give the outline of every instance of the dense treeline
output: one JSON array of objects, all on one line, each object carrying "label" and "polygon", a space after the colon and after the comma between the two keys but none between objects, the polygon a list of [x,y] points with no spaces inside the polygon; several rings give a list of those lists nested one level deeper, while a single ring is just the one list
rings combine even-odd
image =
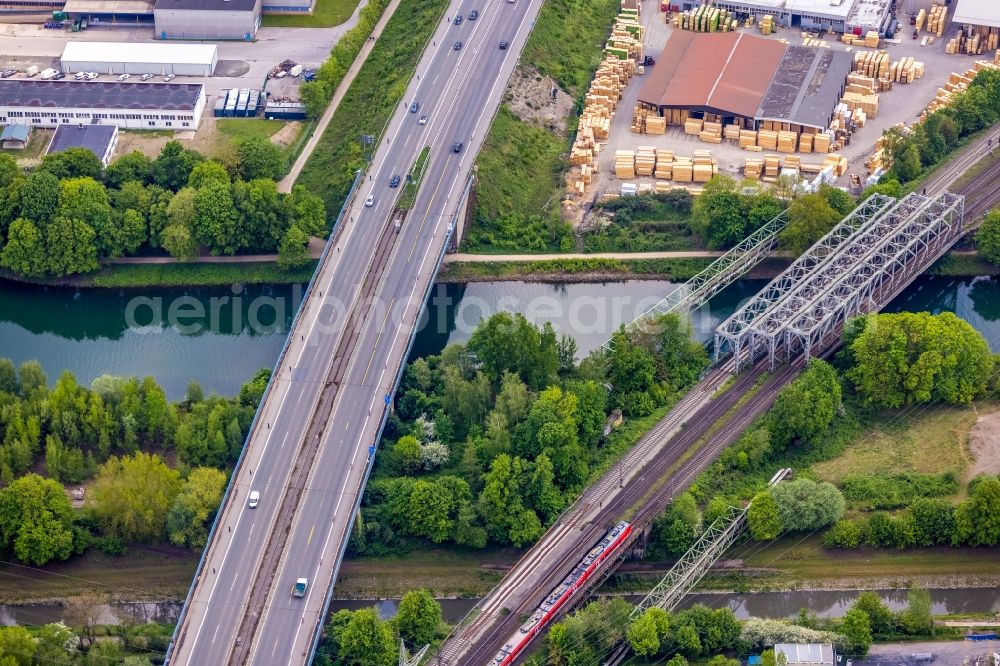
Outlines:
[{"label": "dense treeline", "polygon": [[962,143],[967,137],[995,123],[1000,117],[1000,70],[984,69],[977,73],[967,89],[954,95],[950,104],[926,115],[922,121],[914,124],[907,131],[893,127],[883,133],[883,148],[892,164],[887,176],[904,184],[916,179],[927,169],[937,164]]},{"label": "dense treeline", "polygon": [[399,651],[399,641],[403,640],[413,652],[443,636],[447,625],[443,624],[441,606],[426,589],[407,592],[400,601],[396,616],[388,621],[382,621],[376,608],[368,608],[355,611],[342,610],[333,614],[324,629],[324,635],[313,662],[314,666],[393,666],[398,663]]},{"label": "dense treeline", "polygon": [[[88,388],[79,385],[72,374],[64,371],[51,389],[38,362],[26,362],[17,369],[9,359],[0,359],[0,480],[5,486],[0,492],[0,552],[35,566],[79,554],[93,544],[110,553],[122,552],[128,542],[169,542],[198,550],[206,543],[208,527],[223,493],[227,470],[237,457],[270,373],[265,370],[244,386],[238,398],[205,397],[197,384],[190,385],[185,400],[172,404],[152,378],[140,380],[101,376]],[[93,478],[82,511],[74,511],[61,483],[74,484]],[[176,457],[177,468],[169,467],[160,454]]]},{"label": "dense treeline", "polygon": [[399,390],[373,480],[368,485],[350,546],[353,553],[378,554],[400,551],[421,543],[451,543],[480,549],[489,542],[519,546],[532,543],[586,483],[595,468],[614,454],[603,447],[607,414],[618,408],[630,417],[647,415],[665,405],[696,380],[708,361],[702,345],[691,341],[688,323],[675,315],[662,318],[655,329],[639,334],[616,333],[611,352],[597,351],[578,365],[575,344],[570,337],[558,338],[550,325],[538,328],[519,315],[500,313],[481,323],[466,345],[451,344],[439,355],[417,360],[409,365]]},{"label": "dense treeline", "polygon": [[844,345],[833,365],[814,359],[804,373],[781,391],[771,411],[748,430],[702,474],[689,492],[680,495],[654,523],[648,555],[658,558],[677,558],[691,546],[704,527],[732,506],[753,498],[748,521],[752,538],[765,542],[790,532],[824,531],[828,547],[967,545],[975,546],[1000,544],[1000,520],[987,508],[1000,502],[1000,480],[987,476],[970,482],[966,499],[957,505],[947,501],[961,489],[954,474],[872,473],[860,470],[842,477],[837,487],[802,477],[759,492],[776,468],[790,466],[799,472],[818,461],[836,457],[859,429],[859,424],[877,411],[938,402],[960,404],[997,394],[996,360],[984,339],[968,323],[952,314],[903,313],[871,315],[851,322],[844,336]]},{"label": "dense treeline", "polygon": [[323,235],[326,224],[322,201],[297,186],[289,196],[278,192],[276,181],[286,171],[286,158],[281,148],[260,137],[241,139],[218,161],[210,160],[172,140],[154,160],[137,151],[122,156],[106,169],[91,151],[79,147],[46,156],[38,168],[30,172],[22,171],[10,156],[0,154],[0,266],[24,277],[61,276],[97,270],[100,260],[141,253],[167,253],[179,259],[193,259],[205,249],[215,255],[279,251],[284,266],[295,267],[309,261],[307,245],[309,235]]},{"label": "dense treeline", "polygon": [[172,626],[152,623],[133,624],[99,627],[94,622],[101,616],[97,604],[103,600],[89,599],[82,603],[72,602],[66,610],[75,622],[72,628],[61,622],[34,627],[16,626],[0,627],[0,664],[7,666],[31,666],[35,664],[66,666],[107,666],[113,664],[124,666],[150,666],[162,663],[173,630]]}]

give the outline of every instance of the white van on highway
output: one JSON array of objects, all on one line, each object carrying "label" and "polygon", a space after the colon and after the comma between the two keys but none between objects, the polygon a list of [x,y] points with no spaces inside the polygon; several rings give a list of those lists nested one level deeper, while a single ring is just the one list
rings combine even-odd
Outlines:
[{"label": "white van on highway", "polygon": [[254,490],[250,492],[248,499],[248,506],[251,510],[258,506],[260,495],[259,491]]}]

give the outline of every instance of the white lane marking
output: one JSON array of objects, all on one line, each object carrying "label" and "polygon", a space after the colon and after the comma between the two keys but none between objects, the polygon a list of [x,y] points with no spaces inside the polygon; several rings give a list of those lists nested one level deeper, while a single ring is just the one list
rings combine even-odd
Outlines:
[{"label": "white lane marking", "polygon": [[212,641],[210,641],[214,644],[217,635],[222,624],[218,624],[216,629],[213,635]]}]

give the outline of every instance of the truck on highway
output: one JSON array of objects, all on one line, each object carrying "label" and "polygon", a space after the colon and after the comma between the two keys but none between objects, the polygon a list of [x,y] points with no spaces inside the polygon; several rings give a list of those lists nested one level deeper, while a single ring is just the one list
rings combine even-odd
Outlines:
[{"label": "truck on highway", "polygon": [[305,595],[308,584],[308,578],[298,578],[292,589],[292,595],[296,597],[304,597]]}]

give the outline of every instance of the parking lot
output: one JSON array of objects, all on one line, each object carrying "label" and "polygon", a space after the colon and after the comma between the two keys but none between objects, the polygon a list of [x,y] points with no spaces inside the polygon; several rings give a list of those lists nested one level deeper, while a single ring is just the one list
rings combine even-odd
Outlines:
[{"label": "parking lot", "polygon": [[[853,666],[928,666],[996,666],[991,660],[993,654],[1000,652],[1000,641],[980,641],[959,640],[950,641],[872,644],[868,657],[862,661],[855,661]],[[922,657],[915,657],[915,655],[931,655],[931,661],[924,661]]]}]

